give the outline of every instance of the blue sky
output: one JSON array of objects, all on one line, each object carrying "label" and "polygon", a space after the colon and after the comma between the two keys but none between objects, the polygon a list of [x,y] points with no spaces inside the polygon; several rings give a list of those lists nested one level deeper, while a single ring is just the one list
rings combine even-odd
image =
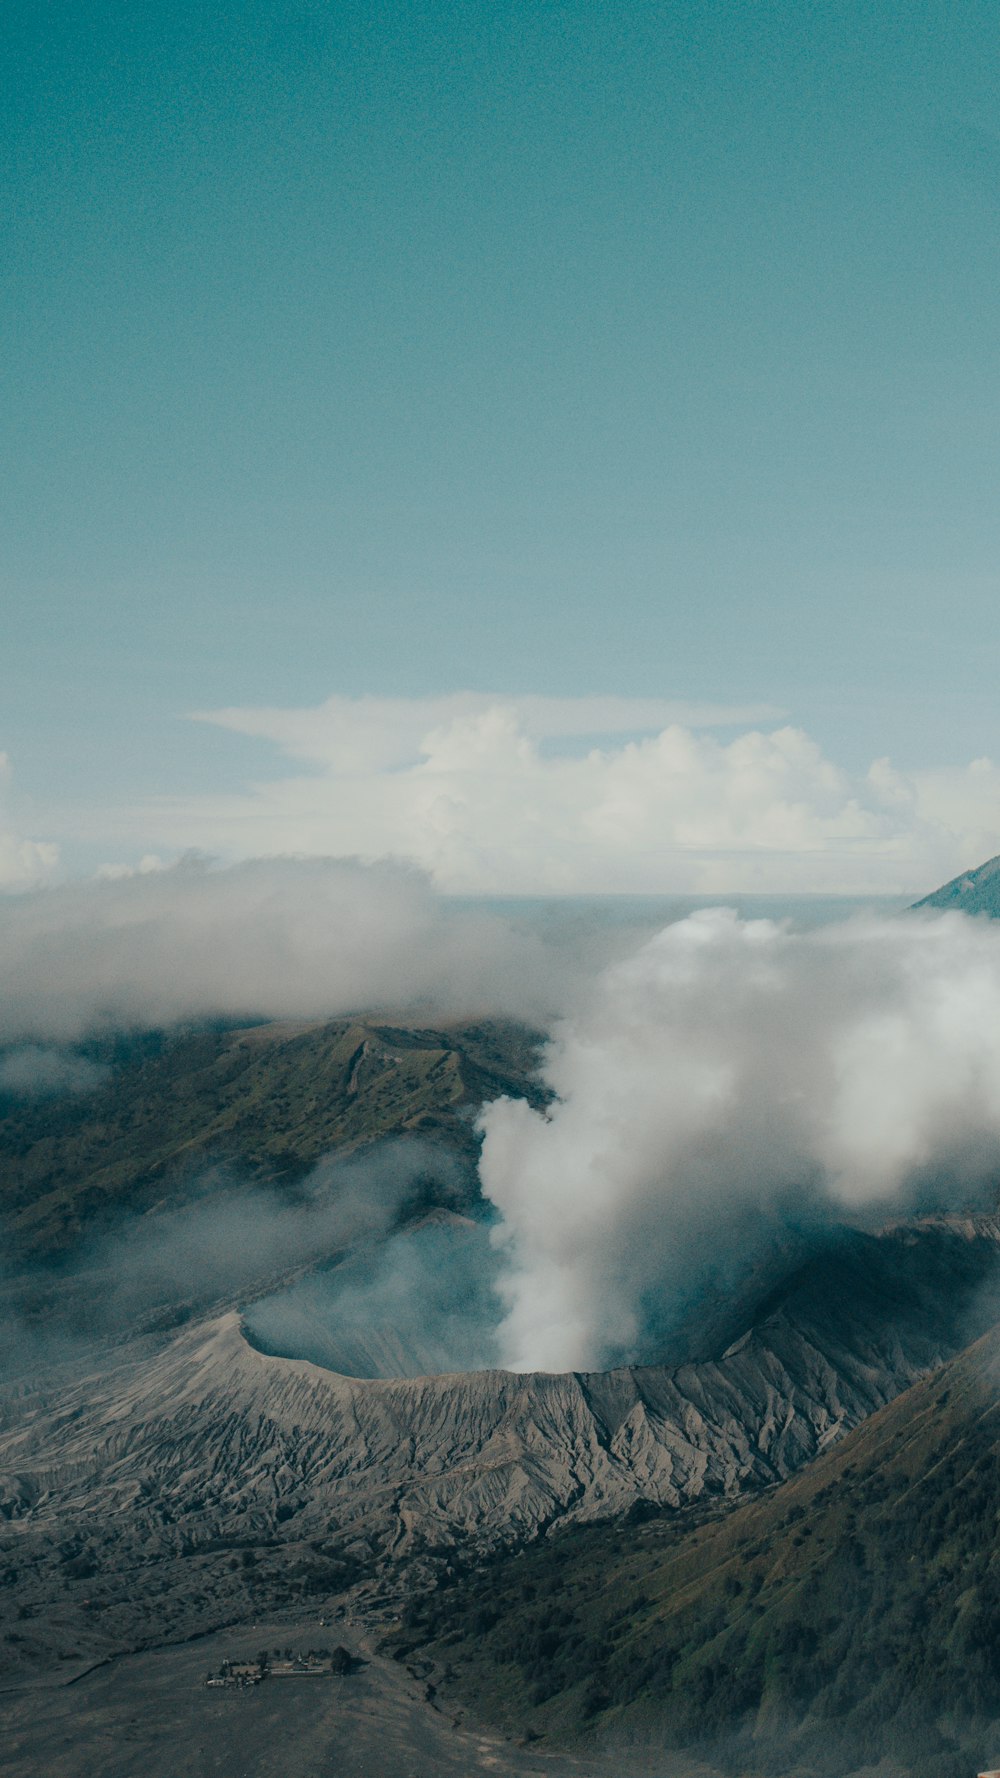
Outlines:
[{"label": "blue sky", "polygon": [[[804,732],[850,784],[882,755],[912,784],[939,786],[919,820],[940,826],[950,773],[999,754],[997,677],[1000,210],[1000,27],[992,4],[788,4],[280,4],[23,6],[5,8],[3,475],[0,747],[9,755],[11,828],[57,845],[67,868],[201,844],[227,854],[271,842],[261,828],[236,837],[231,799],[290,769],[273,721],[189,723],[187,711],[309,711],[332,699],[428,700],[462,692],[730,706],[726,743],[767,707]],[[976,812],[941,847],[901,853],[872,879],[889,890],[988,841],[1000,803],[979,770]],[[340,804],[313,824],[301,845],[366,850]],[[757,839],[727,831],[704,842],[738,861]],[[837,864],[806,887],[858,886]],[[370,846],[402,849],[388,820]],[[451,886],[489,886],[464,864]]]}]

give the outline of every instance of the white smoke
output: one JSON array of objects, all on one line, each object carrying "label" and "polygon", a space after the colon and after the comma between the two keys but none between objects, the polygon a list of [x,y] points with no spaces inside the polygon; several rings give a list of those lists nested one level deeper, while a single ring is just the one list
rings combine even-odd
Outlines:
[{"label": "white smoke", "polygon": [[[291,1192],[254,1185],[223,1168],[204,1171],[197,1182],[201,1197],[154,1214],[128,1214],[96,1232],[52,1270],[41,1264],[22,1273],[5,1269],[5,1231],[0,1221],[0,1380],[88,1355],[101,1340],[164,1318],[236,1303],[270,1285],[262,1326],[302,1336],[292,1312],[298,1300],[294,1290],[283,1290],[283,1274],[351,1253],[358,1262],[365,1258],[378,1279],[390,1277],[391,1261],[377,1264],[397,1220],[431,1180],[444,1195],[461,1190],[461,1170],[454,1156],[428,1143],[402,1137],[362,1156],[327,1156]],[[329,1303],[335,1291],[322,1272],[313,1287],[317,1304]],[[352,1306],[355,1334],[363,1333],[367,1306],[358,1292]],[[434,1294],[425,1288],[424,1297],[433,1317]],[[380,1307],[374,1299],[366,1314],[371,1322]]]},{"label": "white smoke", "polygon": [[591,1368],[636,1352],[654,1296],[681,1301],[714,1255],[724,1269],[768,1218],[879,1213],[934,1185],[957,1205],[974,1180],[1000,1176],[1000,927],[954,914],[863,919],[802,934],[767,920],[742,921],[731,911],[713,909],[676,923],[598,979],[584,1007],[556,1030],[543,1071],[558,1100],[544,1114],[519,1101],[499,1100],[483,1111],[482,1187],[503,1218],[494,1235],[506,1264],[501,1289],[507,1313],[499,1336],[504,1362],[517,1369]]}]

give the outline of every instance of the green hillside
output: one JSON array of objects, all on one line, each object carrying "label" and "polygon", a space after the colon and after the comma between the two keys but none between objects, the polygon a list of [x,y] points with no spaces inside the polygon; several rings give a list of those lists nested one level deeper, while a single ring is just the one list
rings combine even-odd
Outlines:
[{"label": "green hillside", "polygon": [[512,1729],[556,1738],[594,1737],[624,1746],[635,1740],[706,1750],[734,1770],[839,1774],[887,1759],[893,1768],[925,1778],[962,1778],[1000,1762],[1000,1330],[996,1330],[867,1422],[801,1475],[751,1504],[695,1526],[683,1517],[558,1534],[514,1560],[504,1558],[417,1601],[408,1615],[407,1640],[451,1671],[443,1685]]},{"label": "green hillside", "polygon": [[253,1029],[200,1031],[116,1041],[109,1079],[94,1092],[54,1099],[0,1101],[0,1208],[14,1251],[24,1257],[56,1253],[119,1211],[154,1208],[197,1192],[207,1164],[228,1164],[256,1182],[292,1185],[325,1154],[348,1153],[391,1136],[420,1135],[472,1160],[477,1146],[470,1111],[487,1099],[507,1091],[532,1096],[537,1040],[532,1033],[506,1023],[461,1024],[442,1029],[398,1028],[365,1020],[340,1020],[318,1026],[267,1025]]}]

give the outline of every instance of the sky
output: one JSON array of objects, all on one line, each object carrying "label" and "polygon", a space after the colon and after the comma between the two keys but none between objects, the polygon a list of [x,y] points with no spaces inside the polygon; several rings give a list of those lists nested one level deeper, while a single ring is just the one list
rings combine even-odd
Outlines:
[{"label": "sky", "polygon": [[917,892],[1000,849],[997,676],[1000,204],[1000,22],[981,0],[621,4],[186,4],[12,4],[2,18],[3,158],[0,886],[13,891],[75,875],[159,867],[194,849],[228,860],[278,852],[412,858],[440,889],[462,893]]}]

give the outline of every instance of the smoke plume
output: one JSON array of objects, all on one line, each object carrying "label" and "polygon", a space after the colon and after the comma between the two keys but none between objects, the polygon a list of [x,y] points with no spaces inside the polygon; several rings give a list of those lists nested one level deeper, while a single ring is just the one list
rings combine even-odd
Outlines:
[{"label": "smoke plume", "polygon": [[512,1368],[583,1369],[642,1354],[652,1326],[682,1312],[712,1270],[718,1282],[775,1226],[874,1216],[921,1202],[957,1206],[1000,1177],[1000,928],[956,914],[858,920],[805,933],[765,920],[742,921],[731,911],[710,909],[671,926],[597,979],[585,1004],[555,1030],[543,1071],[557,1101],[546,1113],[509,1099],[490,1104],[481,1115],[483,1189],[502,1217],[493,1235],[503,1258],[501,1352]]},{"label": "smoke plume", "polygon": [[[389,1270],[380,1257],[399,1220],[410,1217],[432,1179],[440,1197],[461,1192],[460,1168],[456,1158],[427,1141],[396,1139],[363,1156],[325,1158],[292,1190],[264,1189],[221,1169],[204,1173],[200,1200],[152,1215],[134,1216],[98,1235],[70,1258],[5,1277],[0,1266],[0,1380],[87,1353],[96,1342],[192,1313],[233,1306],[280,1287],[283,1277],[352,1255],[355,1266],[375,1277]],[[353,1306],[355,1326],[360,1329],[366,1307],[359,1299]]]},{"label": "smoke plume", "polygon": [[270,1353],[307,1359],[342,1373],[367,1377],[411,1376],[485,1369],[496,1363],[495,1332],[498,1305],[493,1286],[498,1262],[484,1225],[462,1217],[436,1215],[355,1253],[335,1268],[319,1267],[288,1287],[248,1306],[243,1322],[252,1340]]}]

